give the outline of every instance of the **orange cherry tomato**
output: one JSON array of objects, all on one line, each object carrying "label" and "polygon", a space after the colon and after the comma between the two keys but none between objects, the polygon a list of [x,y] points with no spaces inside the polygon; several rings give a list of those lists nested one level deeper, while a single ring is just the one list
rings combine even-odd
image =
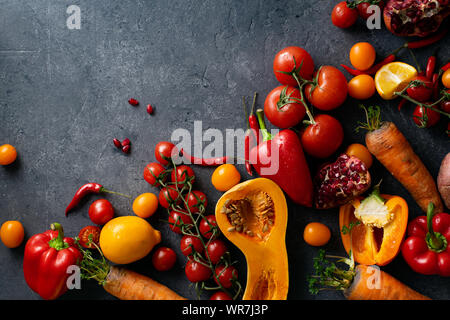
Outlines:
[{"label": "orange cherry tomato", "polygon": [[450,69],[447,69],[443,74],[441,79],[442,83],[446,88],[450,88]]},{"label": "orange cherry tomato", "polygon": [[223,164],[215,169],[211,177],[211,181],[214,187],[219,191],[227,191],[240,182],[241,176],[239,172],[234,165],[230,164]]},{"label": "orange cherry tomato", "polygon": [[346,149],[346,154],[350,156],[354,156],[361,160],[369,169],[371,167],[373,162],[373,158],[371,154],[367,148],[364,145],[356,143],[348,146],[347,151]]},{"label": "orange cherry tomato", "polygon": [[0,231],[0,238],[4,245],[9,248],[15,248],[19,246],[23,242],[24,236],[24,229],[22,224],[18,221],[7,221],[2,224]]},{"label": "orange cherry tomato", "polygon": [[132,208],[134,213],[138,216],[142,218],[147,218],[153,215],[156,211],[158,207],[158,198],[155,194],[151,193],[144,193],[135,198]]},{"label": "orange cherry tomato", "polygon": [[350,51],[350,61],[353,66],[354,67],[359,70],[367,70],[372,66],[375,61],[376,57],[376,52],[373,46],[367,42],[361,42],[354,44]]},{"label": "orange cherry tomato", "polygon": [[303,239],[304,237],[305,242],[312,246],[322,246],[328,243],[331,237],[331,233],[328,227],[325,225],[321,223],[316,222],[312,222],[312,223],[307,224],[304,230]]},{"label": "orange cherry tomato", "polygon": [[0,165],[8,165],[12,163],[16,160],[17,156],[17,152],[15,148],[11,145],[9,144],[5,144],[0,146]]},{"label": "orange cherry tomato", "polygon": [[369,75],[364,74],[356,76],[349,81],[348,86],[348,91],[350,96],[356,99],[360,100],[364,100],[370,98],[375,93],[376,89],[374,79]]}]

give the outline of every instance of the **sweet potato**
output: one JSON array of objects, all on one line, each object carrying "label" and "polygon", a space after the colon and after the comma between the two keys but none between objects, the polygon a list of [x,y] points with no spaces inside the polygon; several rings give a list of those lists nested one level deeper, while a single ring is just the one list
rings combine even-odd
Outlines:
[{"label": "sweet potato", "polygon": [[442,162],[440,168],[437,180],[438,189],[444,202],[446,207],[450,209],[450,153],[447,153]]}]

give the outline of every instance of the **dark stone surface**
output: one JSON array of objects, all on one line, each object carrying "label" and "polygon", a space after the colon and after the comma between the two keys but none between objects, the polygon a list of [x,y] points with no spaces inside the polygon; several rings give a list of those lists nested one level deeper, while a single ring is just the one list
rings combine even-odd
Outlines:
[{"label": "dark stone surface", "polygon": [[[335,1],[216,1],[132,1],[78,0],[82,19],[81,30],[69,30],[66,25],[68,3],[54,0],[30,1],[12,1],[0,0],[0,144],[9,143],[17,148],[19,156],[15,164],[0,169],[0,202],[1,222],[16,219],[23,222],[27,237],[46,230],[52,221],[63,222],[67,235],[75,236],[81,228],[90,223],[87,211],[90,202],[99,197],[94,195],[68,217],[64,218],[64,210],[77,188],[86,182],[96,181],[112,189],[136,196],[144,192],[155,191],[141,177],[146,163],[154,160],[153,149],[158,140],[167,140],[176,128],[192,129],[194,120],[203,120],[203,128],[236,128],[244,126],[240,97],[260,92],[259,107],[265,96],[277,83],[272,71],[272,60],[277,51],[290,44],[307,48],[317,65],[349,63],[348,51],[356,41],[370,41],[381,58],[400,45],[406,40],[392,35],[385,29],[369,31],[361,21],[348,30],[337,29],[331,24],[330,14]],[[289,219],[287,238],[290,274],[289,299],[344,299],[338,291],[313,296],[308,293],[306,278],[312,271],[312,259],[319,250],[304,243],[302,236],[304,226],[311,221],[321,221],[331,228],[333,236],[326,249],[335,254],[344,254],[339,236],[338,211],[317,212],[289,203]],[[383,110],[383,118],[395,122],[408,139],[433,176],[437,175],[441,159],[449,150],[448,138],[443,134],[445,121],[430,130],[419,129],[413,125],[411,104],[398,113],[395,102],[387,102],[376,97],[367,102],[379,104]],[[23,246],[12,250],[0,245],[0,299],[39,299],[25,284],[22,271]],[[385,270],[413,288],[436,299],[450,299],[450,279],[415,274],[399,255]],[[186,297],[196,297],[183,272],[184,258],[179,254],[176,268],[164,274],[153,270],[149,257],[128,266],[160,281]],[[357,102],[349,98],[343,106],[330,113],[342,121],[345,129],[345,144],[364,141],[364,133],[354,133],[356,122],[364,119]],[[371,171],[375,182],[383,178],[383,191],[388,194],[399,194],[408,200],[411,218],[422,213],[403,187],[376,161]],[[62,299],[113,299],[94,282],[83,282],[83,290],[71,290]],[[195,167],[199,187],[207,193],[209,200],[208,211],[213,212],[215,202],[221,195],[210,184],[212,169]],[[164,234],[162,244],[178,248],[179,236],[172,233],[163,221],[166,212],[161,210],[149,221]],[[106,196],[114,205],[117,215],[132,214],[130,200],[121,197]],[[132,139],[132,153],[126,156],[112,146],[112,137]],[[443,63],[449,56],[449,38],[440,43],[439,63]],[[233,247],[233,256],[240,260],[239,268],[241,279],[245,279],[245,261],[242,254]],[[434,46],[415,51],[422,65],[434,50]],[[142,104],[135,108],[126,103],[129,97],[137,98]],[[144,111],[147,103],[154,104],[155,114],[151,117]],[[403,52],[400,59],[412,64],[409,53]],[[319,162],[308,159],[313,171]],[[246,177],[243,166],[239,166],[242,176]]]}]

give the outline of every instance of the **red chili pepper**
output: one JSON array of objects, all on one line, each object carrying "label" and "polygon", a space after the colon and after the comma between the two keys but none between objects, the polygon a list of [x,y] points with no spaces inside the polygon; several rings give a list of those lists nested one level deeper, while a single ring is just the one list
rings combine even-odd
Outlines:
[{"label": "red chili pepper", "polygon": [[250,129],[248,129],[245,134],[245,166],[247,173],[251,176],[253,176],[252,169],[249,157],[250,149],[253,146],[251,146],[253,143],[253,137],[252,130]]},{"label": "red chili pepper", "polygon": [[450,62],[448,62],[448,63],[444,65],[441,69],[443,72],[448,71],[446,70],[450,69]]},{"label": "red chili pepper", "polygon": [[426,71],[425,76],[429,79],[431,80],[434,72],[436,63],[436,59],[435,55],[431,55],[433,56],[430,56],[427,62]]},{"label": "red chili pepper", "polygon": [[422,274],[429,275],[438,274],[445,277],[450,276],[450,214],[444,213],[434,214],[434,204],[430,203],[427,212],[427,216],[420,216],[411,221],[408,227],[408,237],[404,242],[402,246],[402,254],[405,260],[414,271]]},{"label": "red chili pepper", "polygon": [[65,211],[66,216],[73,208],[75,208],[86,195],[94,193],[98,194],[103,192],[115,194],[127,197],[131,198],[130,197],[130,196],[120,193],[112,191],[106,189],[101,185],[97,183],[87,183],[80,187],[75,194],[73,198],[67,207]]},{"label": "red chili pepper", "polygon": [[373,66],[367,70],[365,72],[370,75],[374,75],[381,67],[389,63],[394,61],[396,58],[397,57],[393,54],[391,54],[389,55],[381,61]]},{"label": "red chili pepper", "polygon": [[349,66],[342,64],[340,65],[349,73],[354,76],[365,74],[367,74],[366,72],[350,68]]},{"label": "red chili pepper", "polygon": [[407,101],[406,99],[402,98],[398,106],[398,111],[400,111]]},{"label": "red chili pepper", "polygon": [[260,128],[259,127],[258,120],[254,112],[255,104],[256,106],[256,101],[257,93],[255,93],[254,96],[251,111],[248,120],[249,126],[250,128],[253,132],[256,138],[256,145],[260,144],[259,143],[259,134],[260,134],[259,130]]},{"label": "red chili pepper", "polygon": [[444,28],[442,31],[424,39],[423,39],[416,41],[406,42],[405,47],[412,49],[425,47],[432,44],[437,42],[443,38],[446,34],[448,32],[448,28]]},{"label": "red chili pepper", "polygon": [[188,160],[190,164],[193,164],[203,166],[216,166],[229,162],[230,158],[231,157],[225,156],[213,158],[201,158],[195,157],[189,154],[182,149],[181,148],[180,153],[184,158]]},{"label": "red chili pepper", "polygon": [[66,283],[70,274],[68,267],[79,264],[82,260],[83,256],[76,245],[73,238],[64,237],[62,226],[57,223],[53,223],[51,229],[39,234],[34,235],[27,241],[24,252],[23,266],[24,276],[29,287],[40,295],[43,299],[52,300],[57,298],[67,291],[68,288]]}]

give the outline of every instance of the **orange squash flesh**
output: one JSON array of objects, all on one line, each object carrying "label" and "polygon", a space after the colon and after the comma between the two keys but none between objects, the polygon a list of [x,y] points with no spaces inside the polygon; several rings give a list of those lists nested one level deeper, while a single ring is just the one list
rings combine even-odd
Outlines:
[{"label": "orange squash flesh", "polygon": [[[386,225],[382,229],[365,225],[362,223],[353,227],[351,235],[340,233],[345,250],[349,253],[351,247],[356,262],[366,265],[376,265],[383,266],[388,264],[396,257],[400,250],[401,243],[406,231],[408,219],[408,207],[406,201],[401,197],[389,195],[382,195],[383,198],[387,200],[385,204],[393,215],[393,219]],[[344,226],[349,226],[350,223],[358,221],[354,214],[355,207],[359,206],[361,199],[357,199],[350,203],[340,207],[339,219],[340,229]]]},{"label": "orange squash flesh", "polygon": [[[247,285],[243,296],[243,300],[285,300],[287,296],[289,286],[288,263],[285,241],[288,213],[286,201],[284,194],[277,184],[267,178],[256,178],[238,184],[224,194],[216,204],[215,214],[218,226],[226,237],[244,253],[247,264]],[[229,218],[223,211],[224,206],[228,200],[233,201],[247,199],[251,204],[251,210],[245,211],[246,227],[254,234],[250,237],[247,233],[234,230]],[[273,224],[263,232],[259,221],[256,217],[258,204],[261,195],[268,195],[273,203]]]}]

